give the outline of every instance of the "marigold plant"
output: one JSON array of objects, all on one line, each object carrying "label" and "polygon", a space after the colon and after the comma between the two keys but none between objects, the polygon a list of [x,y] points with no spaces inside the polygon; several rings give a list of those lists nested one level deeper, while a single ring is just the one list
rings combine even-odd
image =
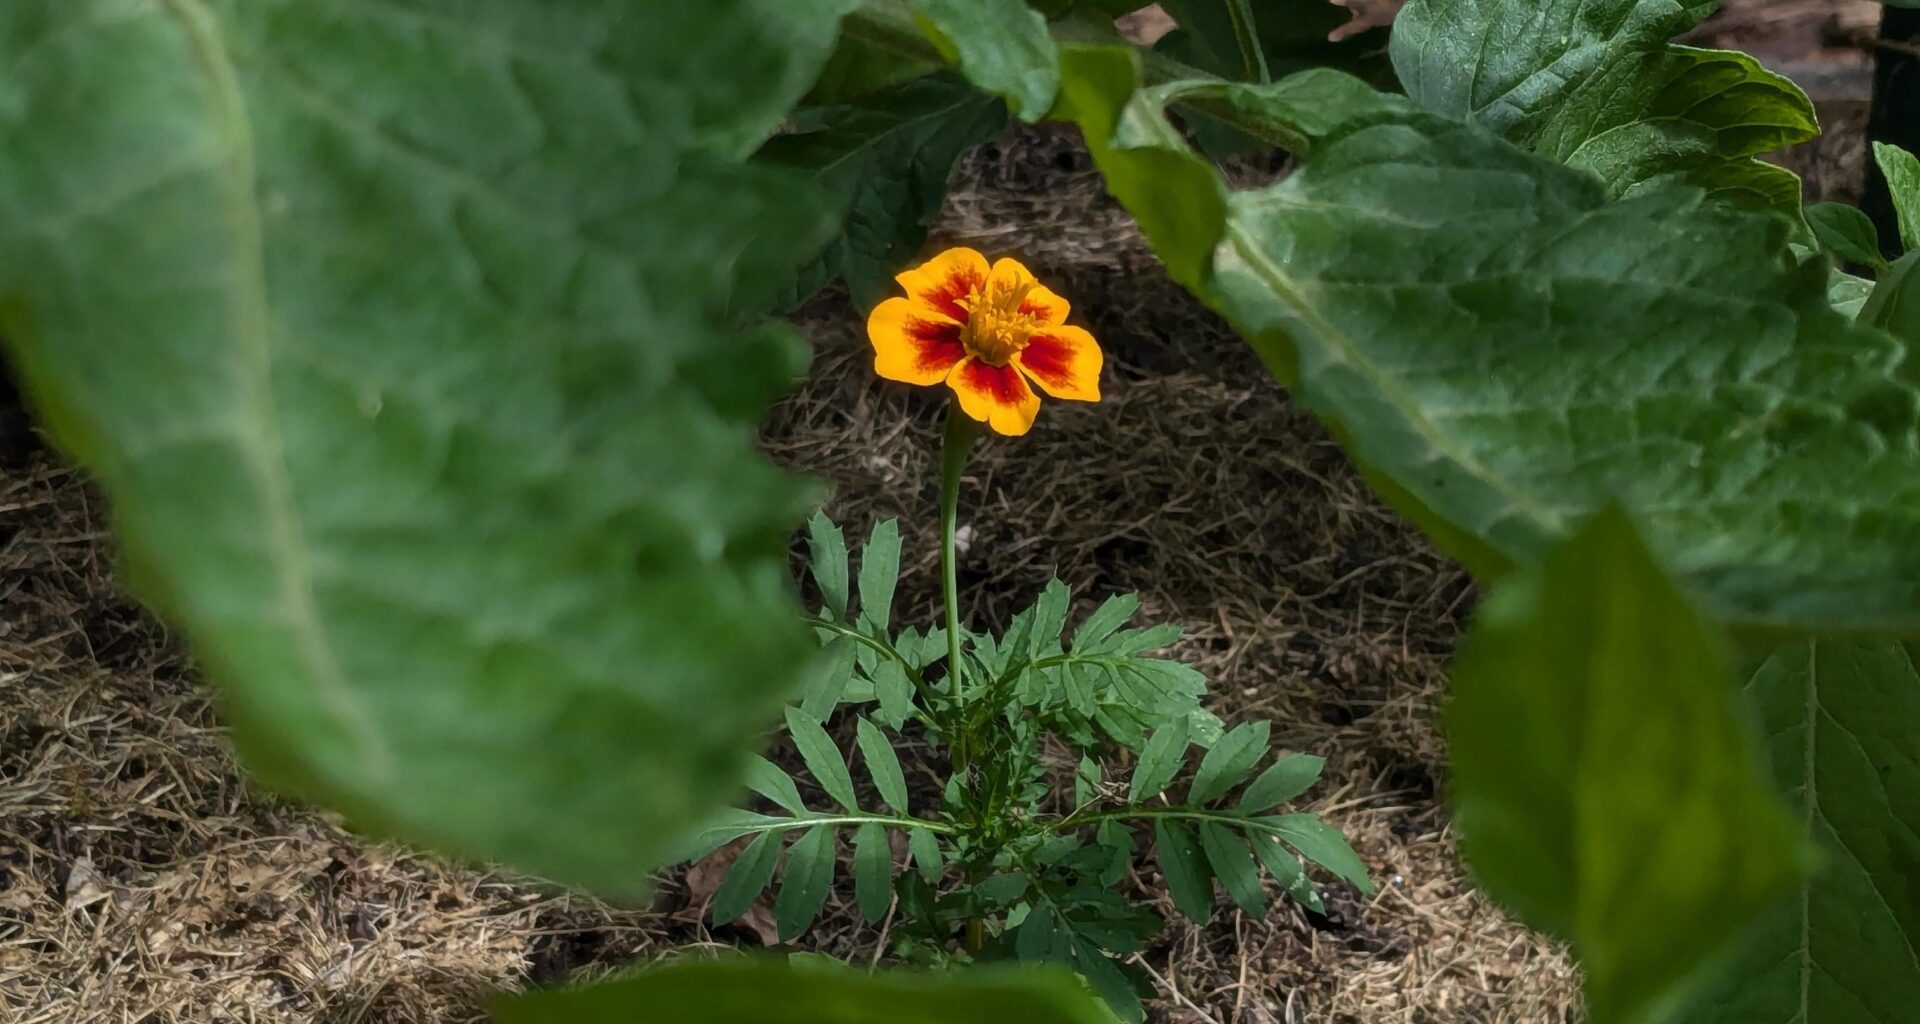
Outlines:
[{"label": "marigold plant", "polygon": [[[1147,836],[1179,910],[1198,922],[1212,916],[1215,878],[1238,907],[1258,917],[1268,908],[1263,873],[1293,900],[1322,909],[1300,857],[1369,892],[1366,870],[1338,833],[1311,814],[1276,812],[1315,784],[1323,761],[1302,752],[1268,759],[1270,727],[1262,721],[1227,729],[1200,705],[1206,682],[1196,670],[1161,653],[1181,636],[1178,626],[1126,627],[1140,605],[1133,595],[1109,595],[1069,632],[1074,596],[1059,579],[1001,629],[960,622],[954,538],[966,455],[982,424],[1009,436],[1029,431],[1041,402],[1029,382],[1054,397],[1097,402],[1102,354],[1089,332],[1066,324],[1070,306],[1010,257],[991,264],[978,251],[958,247],[897,277],[908,296],[885,299],[868,319],[877,373],[886,379],[952,388],[943,452],[941,502],[943,624],[900,627],[890,621],[900,559],[900,531],[892,520],[878,525],[860,553],[857,594],[851,593],[850,553],[838,527],[821,515],[810,526],[810,568],[820,604],[810,623],[826,649],[821,666],[785,716],[791,754],[832,806],[808,805],[787,769],[761,759],[749,784],[764,803],[722,820],[706,833],[701,852],[727,842],[744,842],[712,904],[716,924],[742,916],[778,876],[774,911],[783,940],[805,931],[821,911],[836,870],[836,835],[850,834],[856,899],[870,923],[896,908],[895,953],[929,965],[1005,959],[1057,963],[1078,971],[1124,1019],[1141,1020],[1146,975],[1127,962],[1163,924],[1149,908],[1124,893],[1140,839]],[[942,784],[912,790],[894,748],[905,737],[942,753]],[[871,785],[871,796],[854,782],[838,740],[850,734]],[[1062,743],[1079,758],[1070,774],[1056,771],[1046,754],[1050,742]],[[893,856],[887,832],[904,832],[913,872]],[[1182,795],[1175,784],[1194,749],[1204,752]]]}]

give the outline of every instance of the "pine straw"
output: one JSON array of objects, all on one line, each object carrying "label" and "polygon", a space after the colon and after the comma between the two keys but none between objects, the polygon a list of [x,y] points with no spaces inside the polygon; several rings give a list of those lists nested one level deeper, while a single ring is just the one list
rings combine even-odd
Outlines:
[{"label": "pine straw", "polygon": [[[1001,622],[1057,573],[1084,595],[1138,589],[1146,616],[1189,628],[1179,652],[1216,680],[1215,708],[1231,720],[1271,718],[1277,746],[1325,754],[1329,770],[1311,805],[1347,832],[1382,884],[1375,898],[1333,884],[1324,918],[1284,904],[1263,922],[1227,910],[1206,929],[1175,922],[1144,962],[1164,983],[1155,1018],[1183,1022],[1540,1022],[1570,1020],[1576,987],[1566,958],[1469,890],[1435,797],[1444,764],[1433,724],[1443,667],[1471,599],[1468,581],[1371,495],[1320,428],[1294,408],[1241,343],[1162,275],[1069,136],[1029,129],[976,154],[939,227],[941,240],[1018,254],[1069,298],[1109,350],[1108,399],[1096,407],[1051,403],[1030,438],[985,443],[970,471],[963,566],[966,613],[974,623]],[[481,1019],[489,992],[601,970],[708,943],[755,944],[750,929],[709,934],[682,874],[665,879],[652,908],[618,910],[525,882],[354,839],[329,818],[253,791],[231,763],[214,709],[173,637],[124,599],[112,578],[97,499],[77,476],[41,452],[0,487],[0,673],[0,1022],[449,1022]],[[910,552],[899,615],[930,619],[934,606],[936,394],[880,383],[870,375],[859,311],[830,294],[795,318],[818,352],[808,384],[770,418],[764,444],[778,461],[829,481],[832,513],[857,532],[882,517],[901,517]],[[868,963],[886,946],[839,892],[805,946]],[[1144,894],[1159,887],[1145,864],[1134,880]],[[712,873],[691,880],[695,897],[712,893]]]}]

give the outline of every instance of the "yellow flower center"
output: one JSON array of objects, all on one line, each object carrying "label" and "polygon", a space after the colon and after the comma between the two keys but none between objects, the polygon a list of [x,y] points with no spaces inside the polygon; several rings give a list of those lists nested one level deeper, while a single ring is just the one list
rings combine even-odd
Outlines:
[{"label": "yellow flower center", "polygon": [[990,293],[975,291],[960,302],[970,313],[961,338],[969,352],[988,364],[998,366],[1006,365],[1017,353],[1027,347],[1030,336],[1041,324],[1038,318],[1020,309],[1032,285],[999,287]]}]

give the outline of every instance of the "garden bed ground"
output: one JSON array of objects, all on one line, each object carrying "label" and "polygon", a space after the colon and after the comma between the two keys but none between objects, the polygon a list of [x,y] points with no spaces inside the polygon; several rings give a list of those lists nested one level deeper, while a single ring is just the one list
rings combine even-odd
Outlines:
[{"label": "garden bed ground", "polygon": [[[1566,957],[1474,895],[1461,872],[1439,800],[1445,763],[1433,720],[1447,658],[1471,604],[1469,581],[1370,494],[1317,423],[1293,408],[1244,346],[1162,274],[1067,132],[1023,128],[970,158],[936,240],[1016,254],[1070,300],[1109,352],[1108,400],[1096,406],[1049,405],[1031,437],[987,443],[970,475],[961,586],[973,622],[1001,621],[1056,573],[1084,593],[1140,590],[1147,616],[1189,628],[1179,652],[1215,680],[1214,708],[1230,719],[1271,718],[1276,745],[1325,754],[1329,769],[1312,805],[1349,834],[1382,886],[1373,898],[1331,886],[1326,917],[1282,904],[1263,922],[1226,910],[1205,930],[1176,921],[1143,961],[1163,981],[1155,1018],[1171,1022],[1540,1023],[1572,1020],[1577,982]],[[48,452],[1,444],[0,462],[0,1024],[290,1022],[433,1024],[480,1019],[489,992],[633,963],[693,945],[761,943],[751,926],[708,932],[700,912],[714,872],[670,875],[649,907],[621,909],[353,838],[327,817],[252,790],[229,759],[215,709],[176,640],[122,596],[113,577],[98,496]],[[769,420],[764,443],[779,462],[829,481],[832,513],[855,531],[897,515],[909,536],[901,615],[932,615],[936,396],[874,380],[857,309],[830,293],[795,318],[817,351],[809,382]],[[1809,81],[1837,137],[1802,165],[1826,193],[1856,195],[1865,64],[1828,27],[1838,7],[1857,23],[1860,5],[1785,1],[1734,6],[1719,26]],[[885,944],[841,892],[803,946],[868,963]]]}]

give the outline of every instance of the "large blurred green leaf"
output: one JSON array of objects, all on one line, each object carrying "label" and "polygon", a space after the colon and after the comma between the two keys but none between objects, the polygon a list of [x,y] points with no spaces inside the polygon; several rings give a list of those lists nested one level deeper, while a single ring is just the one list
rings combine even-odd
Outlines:
[{"label": "large blurred green leaf", "polygon": [[1112,1024],[1113,1016],[1082,984],[1064,971],[1025,969],[1016,971],[979,968],[933,975],[793,969],[775,960],[739,960],[681,963],[647,970],[625,980],[505,998],[493,1010],[501,1024],[976,1024]]},{"label": "large blurred green leaf", "polygon": [[843,275],[858,305],[871,306],[892,287],[892,275],[909,264],[924,240],[927,224],[939,209],[958,158],[973,146],[994,138],[1006,123],[1005,105],[948,75],[917,78],[868,94],[850,103],[822,108],[806,108],[796,114],[800,130],[774,137],[760,153],[760,162],[797,170],[841,202],[844,212],[840,235],[805,269],[777,304],[790,308]]},{"label": "large blurred green leaf", "polygon": [[1453,813],[1468,864],[1487,891],[1533,925],[1569,939],[1582,965],[1591,1024],[1669,1020],[1694,967],[1719,951],[1792,889],[1802,867],[1796,828],[1763,780],[1747,728],[1735,712],[1734,690],[1718,637],[1667,579],[1623,512],[1606,511],[1532,570],[1506,581],[1483,603],[1456,662],[1446,724],[1453,770]]},{"label": "large blurred green leaf", "polygon": [[[784,539],[806,495],[753,452],[752,420],[798,361],[784,330],[726,331],[721,316],[737,280],[805,259],[830,226],[816,197],[783,175],[740,167],[814,78],[848,0],[711,0],[695,5],[592,0],[16,0],[0,7],[0,322],[48,424],[107,489],[130,578],[185,634],[224,694],[237,745],[267,784],[342,809],[362,827],[614,892],[633,891],[684,830],[732,795],[741,758],[773,717],[810,648],[793,615]],[[789,244],[748,250],[769,233]]]},{"label": "large blurred green leaf", "polygon": [[[1920,634],[1920,401],[1905,347],[1883,332],[1854,325],[1828,305],[1825,261],[1793,262],[1787,221],[1714,204],[1685,189],[1611,203],[1597,181],[1464,126],[1412,111],[1393,99],[1342,98],[1344,125],[1321,109],[1308,119],[1294,98],[1304,91],[1339,94],[1303,75],[1267,87],[1237,86],[1237,105],[1317,138],[1300,170],[1281,184],[1234,196],[1218,218],[1223,185],[1159,114],[1157,99],[1184,91],[1179,83],[1136,94],[1137,73],[1114,48],[1070,48],[1064,92],[1102,170],[1175,276],[1228,316],[1302,402],[1329,421],[1384,494],[1484,575],[1536,560],[1572,527],[1612,501],[1624,503],[1646,527],[1652,543],[1721,618],[1752,628],[1871,630]],[[1196,250],[1210,238],[1222,240],[1210,259]]]},{"label": "large blurred green leaf", "polygon": [[1190,152],[1157,107],[1134,94],[1140,83],[1139,57],[1130,47],[1072,44],[1062,48],[1060,59],[1062,82],[1056,116],[1078,122],[1108,190],[1130,211],[1172,278],[1198,294],[1205,286],[1212,252],[1220,237],[1225,209],[1225,189],[1216,170]]},{"label": "large blurred green leaf", "polygon": [[934,64],[888,50],[843,33],[816,80],[803,100],[805,104],[824,107],[847,103],[881,90],[931,73],[937,69]]},{"label": "large blurred green leaf", "polygon": [[1804,882],[1799,896],[1756,935],[1734,968],[1686,1017],[1687,1024],[1882,1024],[1909,1019],[1920,1004],[1920,678],[1912,646],[1823,642],[1792,646],[1771,658],[1745,687],[1769,739],[1777,787],[1795,804],[1796,817],[1824,855],[1819,869]]},{"label": "large blurred green leaf", "polygon": [[1051,110],[1059,87],[1058,53],[1044,17],[1021,0],[912,0],[920,27],[950,61],[977,87],[1005,97],[1014,113],[1028,121],[1037,121]]},{"label": "large blurred green leaf", "polygon": [[[1920,249],[1893,263],[1875,285],[1860,313],[1860,321],[1887,331],[1911,346],[1920,345]],[[1910,358],[1905,368],[1910,379],[1920,380],[1920,364]]]},{"label": "large blurred green leaf", "polygon": [[1907,251],[1920,251],[1920,157],[1894,145],[1874,142],[1873,149],[1875,160],[1886,182],[1896,214],[1902,244]]},{"label": "large blurred green leaf", "polygon": [[1507,559],[1530,562],[1571,525],[1614,499],[1625,503],[1646,526],[1654,545],[1726,619],[1751,626],[1920,632],[1920,395],[1899,368],[1909,352],[1886,334],[1852,325],[1827,304],[1825,267],[1790,261],[1787,222],[1711,204],[1684,190],[1611,203],[1591,180],[1462,128],[1436,122],[1375,124],[1328,143],[1289,181],[1235,198],[1216,268],[1215,301],[1309,405],[1341,425],[1357,458],[1396,485],[1416,516],[1471,533]]},{"label": "large blurred green leaf", "polygon": [[1753,158],[1813,138],[1820,132],[1812,103],[1790,80],[1767,70],[1747,54],[1671,45],[1666,41],[1717,6],[1717,0],[1413,0],[1396,25],[1391,51],[1411,97],[1426,109],[1492,128],[1511,140],[1602,177],[1616,197],[1671,183],[1693,184],[1731,202],[1799,217],[1802,190],[1795,174]]}]

